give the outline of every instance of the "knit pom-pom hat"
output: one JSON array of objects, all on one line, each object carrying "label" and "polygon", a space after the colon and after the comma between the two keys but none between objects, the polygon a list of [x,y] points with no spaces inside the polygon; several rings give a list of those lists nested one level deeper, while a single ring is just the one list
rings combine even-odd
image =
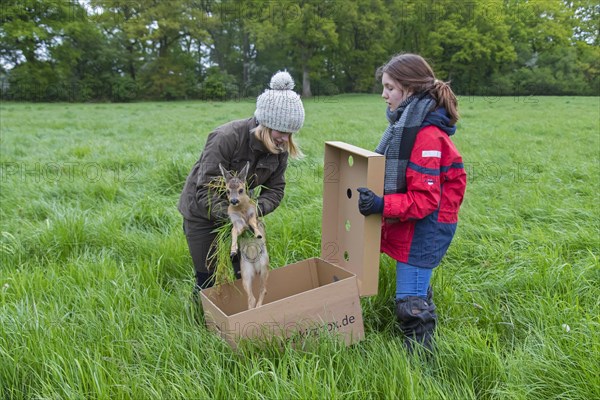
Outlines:
[{"label": "knit pom-pom hat", "polygon": [[303,105],[299,95],[293,91],[295,84],[290,74],[286,71],[280,71],[272,76],[270,83],[270,89],[267,89],[258,97],[256,107],[255,116],[259,123],[267,127],[281,132],[292,133],[299,131],[303,125],[305,115]]}]

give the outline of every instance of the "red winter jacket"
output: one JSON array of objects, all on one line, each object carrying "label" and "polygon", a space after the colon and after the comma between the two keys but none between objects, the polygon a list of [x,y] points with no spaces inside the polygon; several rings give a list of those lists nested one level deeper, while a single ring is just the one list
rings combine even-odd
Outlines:
[{"label": "red winter jacket", "polygon": [[381,244],[381,251],[398,261],[421,267],[432,268],[437,266],[446,252],[456,230],[459,209],[462,202],[466,186],[466,175],[461,156],[447,134],[435,126],[431,125],[421,129],[417,135],[406,170],[407,193],[388,194],[384,196],[383,222]]}]

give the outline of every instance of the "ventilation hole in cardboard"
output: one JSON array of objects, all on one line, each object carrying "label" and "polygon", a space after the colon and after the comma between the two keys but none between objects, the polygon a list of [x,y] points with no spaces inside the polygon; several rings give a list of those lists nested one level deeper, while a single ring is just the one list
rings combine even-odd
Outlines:
[{"label": "ventilation hole in cardboard", "polygon": [[349,156],[348,159],[348,163],[351,168],[353,165],[353,161],[354,161],[352,156]]},{"label": "ventilation hole in cardboard", "polygon": [[350,258],[349,255],[348,251],[345,251],[344,253],[344,257],[345,261],[349,261]]},{"label": "ventilation hole in cardboard", "polygon": [[349,188],[348,188],[346,193],[348,198],[351,199],[352,195],[352,190]]},{"label": "ventilation hole in cardboard", "polygon": [[350,221],[348,220],[346,220],[345,224],[345,228],[347,232],[349,232],[351,227]]}]

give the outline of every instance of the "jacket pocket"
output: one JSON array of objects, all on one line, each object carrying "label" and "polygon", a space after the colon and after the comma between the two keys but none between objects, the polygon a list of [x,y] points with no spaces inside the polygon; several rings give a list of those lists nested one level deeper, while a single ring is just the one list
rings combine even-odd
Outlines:
[{"label": "jacket pocket", "polygon": [[255,186],[263,185],[264,183],[268,181],[278,168],[280,163],[276,160],[262,160],[257,163],[255,171]]}]

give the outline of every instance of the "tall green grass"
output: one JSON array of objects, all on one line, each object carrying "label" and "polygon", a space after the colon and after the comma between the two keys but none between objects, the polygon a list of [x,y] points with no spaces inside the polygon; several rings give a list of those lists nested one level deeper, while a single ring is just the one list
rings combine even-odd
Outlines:
[{"label": "tall green grass", "polygon": [[[459,99],[462,118],[454,141],[462,153],[470,178],[456,238],[442,264],[434,273],[433,281],[440,320],[434,357],[408,356],[393,320],[394,263],[382,255],[379,295],[362,300],[367,339],[349,348],[325,339],[308,348],[263,348],[249,343],[236,352],[203,327],[203,318],[192,302],[193,269],[176,207],[179,192],[211,129],[229,120],[252,115],[254,101],[218,103],[58,104],[0,104],[0,141],[0,399],[277,398],[528,399],[600,399],[600,377],[599,158],[600,153],[599,98],[550,97],[528,98],[464,98]],[[323,140],[340,140],[372,150],[386,127],[383,102],[376,96],[349,95],[305,100],[306,124],[297,137],[306,157],[289,165],[286,195],[279,209],[265,218],[273,268],[320,254]]]}]

